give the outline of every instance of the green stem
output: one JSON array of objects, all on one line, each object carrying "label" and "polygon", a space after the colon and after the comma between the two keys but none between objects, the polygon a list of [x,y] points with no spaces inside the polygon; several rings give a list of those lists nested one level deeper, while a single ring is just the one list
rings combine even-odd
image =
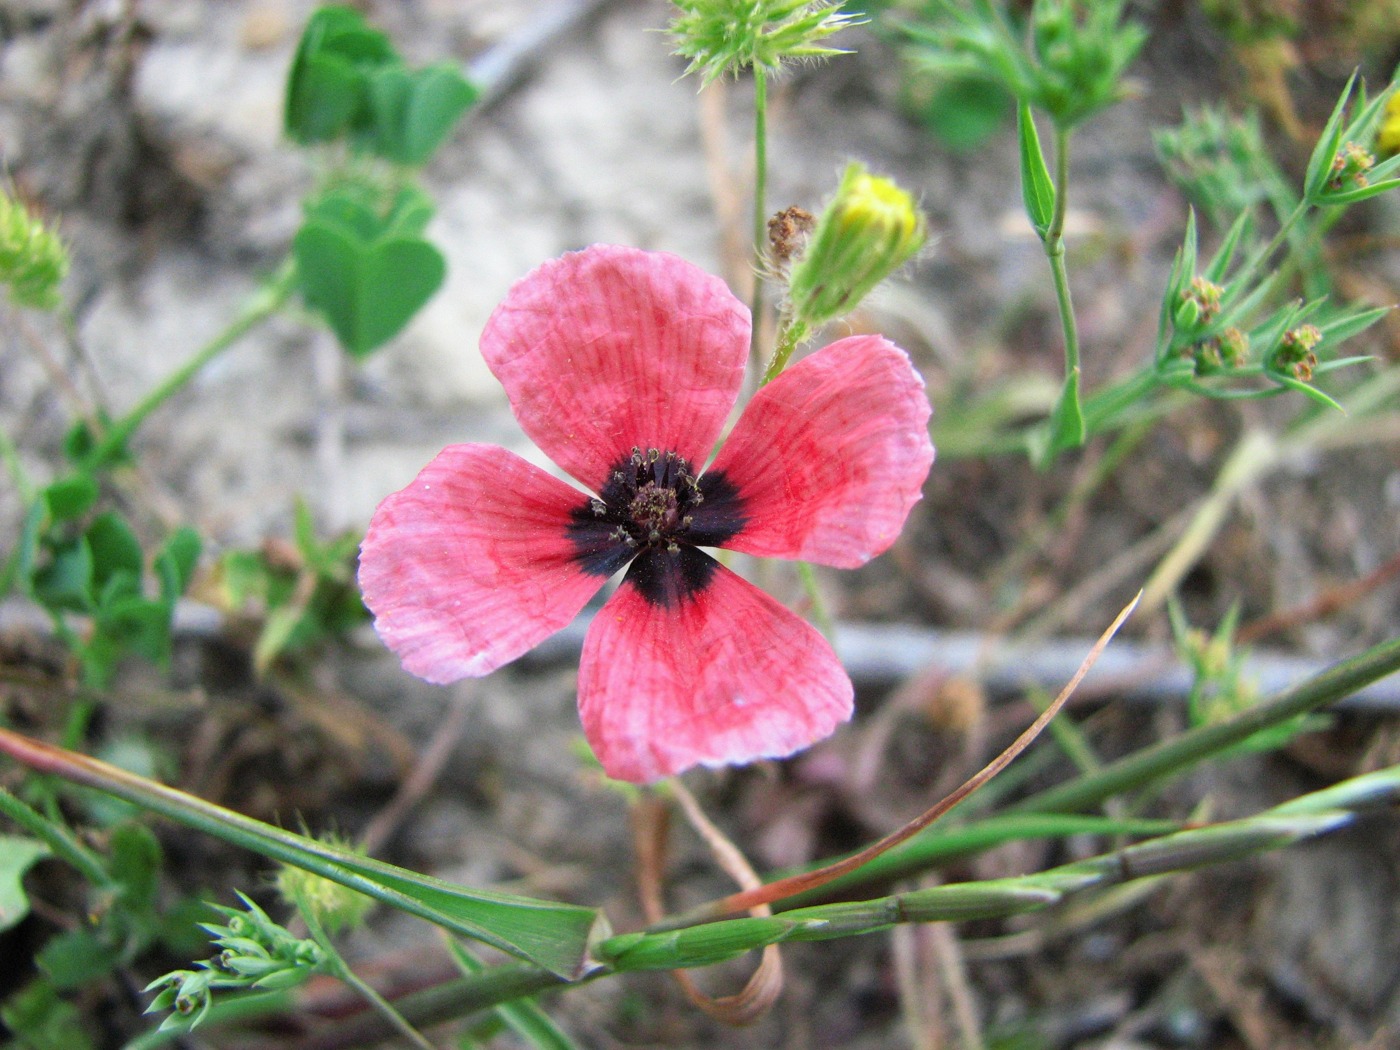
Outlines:
[{"label": "green stem", "polygon": [[[951,884],[870,900],[799,908],[774,918],[739,918],[662,932],[619,935],[597,945],[597,955],[609,963],[573,984],[620,972],[708,965],[775,942],[823,940],[876,932],[900,923],[964,920],[1014,915],[1046,908],[1077,892],[1233,860],[1259,851],[1275,849],[1345,826],[1352,818],[1351,809],[1393,805],[1400,790],[1400,766],[1360,777],[1249,818],[1177,832],[1034,875],[972,883]],[[411,1024],[426,1027],[566,984],[559,976],[526,964],[510,963],[399,998],[394,1006]],[[298,1043],[301,1050],[330,1050],[348,1045],[367,1046],[393,1036],[393,1031],[380,1016],[363,1015],[322,1029]]]},{"label": "green stem", "polygon": [[1101,770],[1041,792],[1009,807],[1006,812],[1020,814],[1081,811],[1098,805],[1110,797],[1183,772],[1261,731],[1333,703],[1400,669],[1400,637],[1378,645],[1336,665],[1274,697],[1217,724],[1203,726],[1108,765]]},{"label": "green stem", "polygon": [[760,344],[762,328],[764,292],[762,265],[765,254],[767,212],[766,199],[767,171],[767,94],[766,73],[762,66],[756,64],[753,68],[754,90],[754,163],[753,216],[754,280],[751,304],[751,358],[756,363],[762,360]]},{"label": "green stem", "polygon": [[404,1018],[382,995],[356,975],[337,950],[324,928],[314,908],[308,904],[304,890],[297,889],[294,894],[296,907],[307,927],[309,934],[326,955],[326,965],[332,974],[363,997],[380,1016],[403,1037],[421,1050],[434,1050],[433,1045]]},{"label": "green stem", "polygon": [[55,856],[69,864],[95,887],[109,886],[112,880],[97,854],[82,845],[67,828],[55,821],[49,819],[27,805],[7,790],[0,788],[0,813],[45,843]]},{"label": "green stem", "polygon": [[294,260],[288,257],[279,267],[270,280],[256,291],[229,325],[162,382],[134,407],[106,431],[88,457],[89,462],[100,465],[117,453],[152,412],[182,388],[211,361],[255,327],[276,313],[289,298],[296,286],[296,269]]},{"label": "green stem", "polygon": [[[1079,421],[1073,434],[1066,435],[1076,445],[1084,443],[1085,433],[1080,405],[1080,347],[1065,260],[1064,228],[1067,211],[1069,166],[1069,130],[1057,124],[1054,131],[1055,151],[1055,192],[1053,214],[1043,243],[1051,268],[1065,347],[1066,399],[1074,404],[1073,415]],[[1057,416],[1064,410],[1057,408]]]},{"label": "green stem", "polygon": [[821,633],[829,640],[834,636],[834,625],[822,599],[811,563],[799,560],[796,564],[798,574],[811,604],[811,619]]},{"label": "green stem", "polygon": [[794,321],[785,325],[780,332],[773,355],[760,382],[760,387],[775,379],[785,368],[792,354],[810,332],[808,326],[802,322]]},{"label": "green stem", "polygon": [[[774,905],[779,912],[810,905],[839,896],[848,896],[864,888],[886,884],[925,872],[948,862],[977,854],[1011,842],[1086,835],[1142,837],[1166,834],[1180,829],[1180,822],[1160,819],[1120,819],[1094,815],[1056,814],[989,817],[961,827],[942,828],[937,825],[906,843],[896,847],[859,869],[813,891],[797,894]],[[795,871],[775,872],[772,878],[783,877]]]}]

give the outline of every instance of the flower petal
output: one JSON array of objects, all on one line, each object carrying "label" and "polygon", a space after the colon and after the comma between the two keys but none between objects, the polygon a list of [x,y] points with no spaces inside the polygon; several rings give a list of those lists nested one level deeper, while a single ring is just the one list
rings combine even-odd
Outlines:
[{"label": "flower petal", "polygon": [[891,546],[920,493],[935,454],[928,435],[929,405],[922,381],[903,351],[878,335],[841,339],[797,363],[755,394],[706,476],[716,476],[735,490],[745,523],[741,531],[723,546],[755,555],[805,560],[853,569]]},{"label": "flower petal", "polygon": [[376,510],[361,548],[359,580],[365,602],[375,615],[375,629],[409,672],[438,684],[486,674],[519,656],[571,621],[606,579],[606,574],[589,570],[584,551],[570,538],[568,529],[589,497],[504,449],[466,443],[443,449],[406,488],[387,497]]},{"label": "flower petal", "polygon": [[669,570],[675,586],[657,586],[657,566],[642,555],[593,622],[585,640],[579,679],[580,712],[587,738],[609,777],[642,783],[671,775],[697,764],[714,766],[787,755],[824,737],[852,714],[852,684],[828,644],[816,630],[764,593],[695,548],[684,548],[676,555],[655,552],[654,559],[675,559]]},{"label": "flower petal", "polygon": [[740,390],[750,334],[748,311],[721,281],[676,256],[615,246],[597,245],[546,263],[515,284],[488,322],[480,340],[483,357],[504,386],[521,427],[544,452],[576,478],[599,492],[609,472],[634,447],[676,452],[698,469],[707,457]]}]

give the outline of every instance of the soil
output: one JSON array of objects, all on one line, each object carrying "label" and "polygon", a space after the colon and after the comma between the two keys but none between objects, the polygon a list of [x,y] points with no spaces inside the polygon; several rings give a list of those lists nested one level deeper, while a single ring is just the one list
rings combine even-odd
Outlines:
[{"label": "soil", "polygon": [[[174,521],[194,523],[217,553],[290,536],[296,499],[306,499],[323,534],[362,528],[376,505],[449,442],[494,441],[537,460],[475,348],[483,322],[514,279],[561,252],[601,240],[675,252],[743,286],[747,265],[721,234],[730,200],[743,206],[748,83],[721,82],[707,103],[665,43],[668,4],[605,2],[530,58],[464,126],[423,175],[439,208],[429,233],[449,259],[448,283],[403,336],[362,364],[350,364],[311,317],[291,314],[251,333],[153,416],[134,443],[141,470],[120,496],[153,534]],[[784,949],[785,990],[768,1016],[741,1030],[710,1020],[662,973],[596,981],[544,1002],[582,1047],[940,1048],[1400,1048],[1400,829],[1392,812],[1308,846],[1130,890],[1093,912],[1071,908],[1022,920],[921,928]],[[282,78],[311,4],[299,0],[7,0],[0,8],[0,149],[15,190],[56,219],[72,249],[73,340],[41,318],[9,314],[3,330],[0,417],[31,477],[51,477],[77,400],[124,410],[221,328],[286,250],[313,174],[306,157],[279,140]],[[618,930],[641,926],[628,800],[581,765],[570,642],[478,682],[440,689],[410,678],[366,629],[309,664],[253,675],[246,629],[194,604],[169,672],[133,666],[121,675],[92,730],[92,749],[155,740],[174,784],[258,818],[357,836],[377,828],[377,856],[445,878],[603,906]],[[977,633],[987,642],[1022,627],[1052,650],[1098,632],[1141,585],[1164,550],[1151,537],[1209,490],[1243,433],[1282,434],[1300,405],[1286,400],[1185,406],[1158,423],[1095,493],[1048,533],[1049,516],[1106,455],[1102,441],[1040,473],[1019,457],[942,454],[899,544],[860,572],[822,574],[821,588],[838,620]],[[888,38],[856,29],[844,41],[855,52],[780,79],[772,101],[772,205],[818,206],[848,158],[859,158],[919,193],[937,243],[851,323],[896,338],[923,370],[938,418],[972,393],[1004,385],[1036,412],[1054,386],[1061,354],[1049,271],[1020,209],[1015,135],[1009,125],[969,154],[945,149],[902,107],[909,81]],[[686,778],[708,811],[761,871],[808,862],[872,840],[920,811],[986,760],[1032,717],[1020,691],[983,688],[935,663],[900,681],[860,680],[856,720],[790,763]],[[1192,4],[1142,5],[1154,37],[1133,71],[1138,91],[1075,136],[1070,261],[1090,386],[1124,374],[1151,353],[1158,304],[1187,208],[1156,162],[1150,131],[1206,100],[1248,101],[1234,53]],[[1375,573],[1400,547],[1400,480],[1394,427],[1333,450],[1304,449],[1245,489],[1179,590],[1190,622],[1212,628],[1236,605],[1246,624]],[[1400,727],[1393,708],[1352,710],[1282,751],[1211,764],[1149,800],[1148,816],[1243,816],[1347,776],[1400,761]],[[569,3],[558,0],[370,0],[359,5],[415,61],[458,60],[480,69]],[[71,695],[50,644],[10,602],[4,620],[3,719],[38,736],[55,733]],[[1327,663],[1387,638],[1400,618],[1394,579],[1267,637],[1272,650]],[[428,927],[382,909],[346,945],[367,977],[400,986],[451,972],[446,952]],[[230,902],[235,887],[269,902],[267,869],[257,858],[162,824],[170,887]],[[1106,758],[1181,730],[1182,698],[1133,703],[1097,693],[1073,717]],[[1303,39],[1290,83],[1304,123],[1319,127],[1358,53],[1321,32]],[[115,1046],[151,1025],[131,990],[186,959],[148,958],[123,986],[90,991],[80,1004],[97,1044]],[[1074,839],[1003,848],[924,876],[942,881],[1028,872],[1106,848]],[[731,888],[677,817],[667,902],[681,908]],[[55,926],[43,913],[0,939],[0,999],[32,977],[28,956]],[[1400,254],[1339,255],[1337,270],[1378,302],[1394,301]],[[1381,203],[1340,233],[1393,238],[1398,214]],[[77,892],[54,865],[30,877],[36,896],[58,904]],[[1152,645],[1171,637],[1160,606],[1136,618],[1126,635]],[[1395,366],[1394,330],[1379,326],[1358,350]],[[0,530],[14,536],[23,509],[10,487],[0,491]],[[237,1047],[257,1038],[200,1029],[184,1045]],[[744,967],[702,977],[711,991],[736,990]],[[782,599],[799,599],[797,581],[776,570],[766,582]],[[1297,174],[1307,152],[1277,136],[1287,168]],[[414,768],[432,774],[398,806]],[[260,1045],[300,1045],[288,1031]]]}]

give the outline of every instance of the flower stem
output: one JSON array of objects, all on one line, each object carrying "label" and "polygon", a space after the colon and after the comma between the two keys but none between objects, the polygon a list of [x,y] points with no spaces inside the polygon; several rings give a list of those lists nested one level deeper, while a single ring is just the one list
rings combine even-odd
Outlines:
[{"label": "flower stem", "polygon": [[792,321],[781,328],[773,355],[768,364],[759,385],[761,387],[776,378],[785,368],[793,352],[809,334],[808,325],[798,321]]},{"label": "flower stem", "polygon": [[810,603],[810,618],[824,636],[830,641],[834,635],[834,625],[820,593],[812,566],[809,562],[799,560],[796,564],[798,574]]},{"label": "flower stem", "polygon": [[754,281],[751,302],[751,358],[756,362],[761,361],[761,334],[763,329],[764,285],[761,273],[765,241],[767,215],[766,196],[767,174],[767,94],[766,73],[761,65],[755,64],[753,68],[754,90],[754,163],[753,218]]},{"label": "flower stem", "polygon": [[1056,170],[1054,179],[1055,191],[1052,217],[1044,239],[1044,246],[1051,269],[1064,340],[1066,396],[1074,405],[1074,416],[1080,420],[1072,436],[1074,445],[1082,444],[1085,436],[1080,405],[1080,347],[1065,261],[1065,245],[1063,235],[1067,211],[1069,166],[1069,130],[1057,123],[1054,132]]},{"label": "flower stem", "polygon": [[126,442],[152,412],[182,388],[211,361],[235,343],[245,334],[280,310],[290,296],[296,285],[296,269],[294,260],[289,256],[279,267],[270,280],[254,293],[230,324],[190,358],[104,433],[89,456],[89,462],[100,464],[118,452]]}]

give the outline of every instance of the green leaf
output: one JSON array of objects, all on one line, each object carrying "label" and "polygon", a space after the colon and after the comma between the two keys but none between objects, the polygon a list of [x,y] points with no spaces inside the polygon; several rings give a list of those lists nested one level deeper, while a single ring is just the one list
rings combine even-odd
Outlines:
[{"label": "green leaf", "polygon": [[95,617],[95,633],[92,643],[97,643],[100,639],[114,647],[112,657],[119,656],[118,650],[136,653],[154,662],[162,663],[169,657],[171,609],[166,603],[135,595],[124,595],[102,602]]},{"label": "green leaf", "polygon": [[124,593],[137,593],[143,569],[143,554],[139,542],[126,522],[116,512],[106,512],[95,518],[89,526],[85,534],[92,555],[94,588],[100,593],[108,588],[109,582],[122,581]]},{"label": "green leaf", "polygon": [[156,782],[58,748],[46,749],[53,758],[63,757],[66,769],[82,768],[83,783],[227,842],[314,873],[467,938],[476,939],[542,967],[569,981],[580,977],[599,967],[590,950],[599,939],[608,935],[606,916],[596,909],[473,888],[425,876],[269,825]]},{"label": "green leaf", "polygon": [[44,843],[37,840],[11,835],[0,835],[0,931],[8,930],[18,924],[29,913],[29,901],[22,884],[22,877],[34,863],[52,854]]},{"label": "green leaf", "polygon": [[939,84],[926,101],[917,105],[917,113],[924,125],[950,149],[960,152],[969,152],[982,144],[1001,127],[1012,109],[1012,98],[999,83],[977,76],[959,76]]},{"label": "green leaf", "polygon": [[1350,338],[1373,325],[1391,311],[1392,307],[1379,307],[1366,310],[1345,313],[1341,316],[1319,325],[1323,338],[1323,345],[1329,346]]},{"label": "green leaf", "polygon": [[93,1050],[93,1043],[76,1006],[62,999],[49,981],[38,978],[8,998],[0,1009],[0,1021],[15,1036],[22,1050]]},{"label": "green leaf", "polygon": [[114,880],[119,885],[124,906],[141,914],[148,915],[154,912],[158,879],[163,860],[163,854],[160,844],[151,830],[141,823],[131,821],[119,825],[112,830],[110,848],[110,870]]},{"label": "green leaf", "polygon": [[120,960],[110,947],[90,931],[80,927],[56,935],[48,940],[35,956],[35,963],[57,990],[72,990],[110,974]]},{"label": "green leaf", "polygon": [[1043,432],[1044,436],[1038,446],[1032,449],[1033,460],[1038,468],[1043,469],[1061,452],[1083,445],[1086,437],[1086,428],[1079,393],[1079,371],[1075,370],[1066,376],[1060,396]]},{"label": "green leaf", "polygon": [[253,654],[253,664],[256,675],[262,676],[276,660],[288,647],[304,618],[304,609],[295,605],[285,605],[269,610],[255,644]]},{"label": "green leaf", "polygon": [[86,539],[80,538],[52,545],[48,562],[37,569],[32,576],[32,594],[36,601],[52,611],[65,610],[84,612],[94,605],[93,586],[93,558]]},{"label": "green leaf", "polygon": [[193,575],[202,547],[201,539],[196,531],[188,527],[181,527],[170,535],[154,559],[154,571],[160,582],[162,600],[171,606],[187,587]]},{"label": "green leaf", "polygon": [[1055,198],[1055,189],[1043,154],[1030,107],[1023,102],[1018,109],[1018,125],[1022,194],[1027,214],[1038,236],[1044,240],[1053,219]]},{"label": "green leaf", "polygon": [[352,182],[337,185],[308,200],[305,206],[307,224],[323,224],[334,227],[347,234],[356,242],[371,243],[379,239],[385,231],[385,223],[379,212],[381,195],[374,187]]},{"label": "green leaf", "polygon": [[303,294],[308,306],[321,312],[350,355],[362,358],[398,333],[441,285],[447,267],[440,253],[424,240],[392,239],[368,245],[354,242],[347,234],[324,223],[308,222],[296,235],[294,247]]},{"label": "green leaf", "polygon": [[425,163],[445,138],[457,121],[477,97],[478,91],[451,65],[439,64],[411,72],[399,66],[388,66],[375,70],[368,79],[368,97],[374,120],[373,152],[400,164],[416,167]]},{"label": "green leaf", "polygon": [[416,186],[405,185],[399,191],[391,204],[383,225],[383,236],[396,238],[413,239],[421,237],[435,211],[433,200],[428,194]]},{"label": "green leaf", "polygon": [[367,120],[367,75],[375,67],[400,61],[386,35],[368,27],[359,12],[345,7],[332,6],[319,9],[308,21],[288,75],[283,124],[290,139],[305,144],[332,140],[351,130],[363,130]]},{"label": "green leaf", "polygon": [[1374,183],[1349,190],[1337,191],[1324,188],[1316,203],[1324,206],[1343,205],[1359,202],[1386,192],[1400,185],[1400,178]]},{"label": "green leaf", "polygon": [[1304,180],[1304,199],[1314,203],[1324,190],[1341,141],[1343,130],[1342,123],[1346,106],[1357,78],[1358,73],[1354,72],[1349,79],[1320,135],[1309,161]]},{"label": "green leaf", "polygon": [[96,481],[88,474],[75,474],[55,480],[43,490],[42,497],[51,522],[69,521],[80,517],[92,508],[98,498],[98,487]]}]

